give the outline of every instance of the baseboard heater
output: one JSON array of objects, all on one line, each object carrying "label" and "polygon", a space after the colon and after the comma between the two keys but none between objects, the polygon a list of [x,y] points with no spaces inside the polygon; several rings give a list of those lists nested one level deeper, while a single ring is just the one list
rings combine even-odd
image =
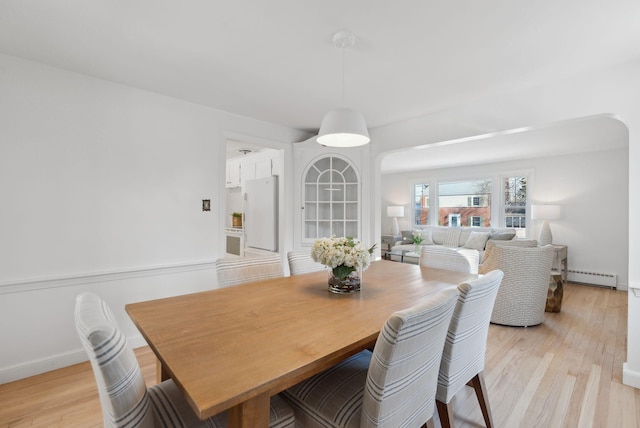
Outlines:
[{"label": "baseboard heater", "polygon": [[572,282],[583,283],[602,286],[606,287],[617,288],[617,274],[597,272],[578,270],[573,270],[569,269],[567,273],[568,273],[568,281]]}]

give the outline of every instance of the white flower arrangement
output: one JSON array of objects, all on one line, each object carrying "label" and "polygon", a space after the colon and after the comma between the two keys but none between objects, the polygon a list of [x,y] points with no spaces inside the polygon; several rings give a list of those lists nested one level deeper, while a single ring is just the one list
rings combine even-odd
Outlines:
[{"label": "white flower arrangement", "polygon": [[364,271],[370,264],[371,258],[375,245],[368,248],[358,240],[350,237],[333,237],[329,238],[322,238],[315,241],[312,250],[311,255],[314,261],[318,262],[332,269],[334,276],[341,279],[345,278],[355,271],[360,269]]},{"label": "white flower arrangement", "polygon": [[419,245],[422,243],[423,239],[423,237],[421,231],[417,231],[413,232],[413,237],[412,239],[414,244]]}]

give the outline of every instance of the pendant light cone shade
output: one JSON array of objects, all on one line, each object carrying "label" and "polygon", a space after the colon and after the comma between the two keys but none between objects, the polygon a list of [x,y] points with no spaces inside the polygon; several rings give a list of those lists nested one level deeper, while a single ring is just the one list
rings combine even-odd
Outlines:
[{"label": "pendant light cone shade", "polygon": [[[326,113],[321,123],[317,139],[318,143],[324,146],[335,147],[355,147],[365,145],[369,143],[370,139],[364,118],[362,114],[355,110],[350,108],[337,108]],[[345,96],[345,49],[353,46],[355,42],[355,35],[349,31],[343,30],[335,33],[333,37],[334,46],[342,49],[342,105],[344,106]]]},{"label": "pendant light cone shade", "polygon": [[317,142],[325,146],[336,147],[355,147],[368,144],[370,140],[368,132],[364,118],[362,114],[353,109],[347,108],[340,108],[329,111],[323,118],[317,139]]}]

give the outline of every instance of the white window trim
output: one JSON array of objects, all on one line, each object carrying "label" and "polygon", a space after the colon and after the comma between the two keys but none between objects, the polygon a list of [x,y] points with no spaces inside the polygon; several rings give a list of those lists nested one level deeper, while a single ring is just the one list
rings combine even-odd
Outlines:
[{"label": "white window trim", "polygon": [[[488,171],[484,175],[482,171],[471,174],[462,174],[450,173],[430,175],[423,175],[422,179],[418,178],[410,180],[409,185],[409,191],[411,202],[415,196],[413,191],[416,184],[429,184],[429,194],[430,202],[428,222],[429,225],[437,225],[437,214],[439,210],[437,198],[437,187],[439,182],[466,181],[482,180],[490,178],[492,181],[492,206],[490,223],[491,227],[505,227],[506,221],[504,212],[505,208],[503,198],[503,190],[500,184],[498,187],[495,183],[501,183],[506,177],[521,176],[527,176],[526,226],[525,231],[527,237],[531,237],[533,233],[532,224],[530,217],[530,208],[533,195],[535,195],[535,168],[522,168],[520,169],[508,169]],[[417,227],[415,224],[415,210],[412,205],[410,212],[410,221],[413,228]]]}]

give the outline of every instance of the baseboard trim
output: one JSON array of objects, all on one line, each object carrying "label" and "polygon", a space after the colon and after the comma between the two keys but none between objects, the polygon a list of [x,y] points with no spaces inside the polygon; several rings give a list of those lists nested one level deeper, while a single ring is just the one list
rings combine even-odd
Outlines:
[{"label": "baseboard trim", "polygon": [[[86,352],[82,349],[78,349],[71,352],[53,356],[2,369],[0,369],[0,385],[51,371],[87,361],[88,359]],[[138,334],[127,339],[132,348],[147,346],[146,340],[139,334]]]},{"label": "baseboard trim", "polygon": [[195,262],[157,266],[143,267],[96,273],[89,273],[65,276],[14,281],[0,283],[0,295],[5,294],[26,292],[38,290],[81,285],[103,282],[169,274],[211,269],[215,269],[215,261],[200,261]]},{"label": "baseboard trim", "polygon": [[627,362],[623,362],[623,384],[633,387],[640,390],[640,372],[632,370],[628,368]]}]

